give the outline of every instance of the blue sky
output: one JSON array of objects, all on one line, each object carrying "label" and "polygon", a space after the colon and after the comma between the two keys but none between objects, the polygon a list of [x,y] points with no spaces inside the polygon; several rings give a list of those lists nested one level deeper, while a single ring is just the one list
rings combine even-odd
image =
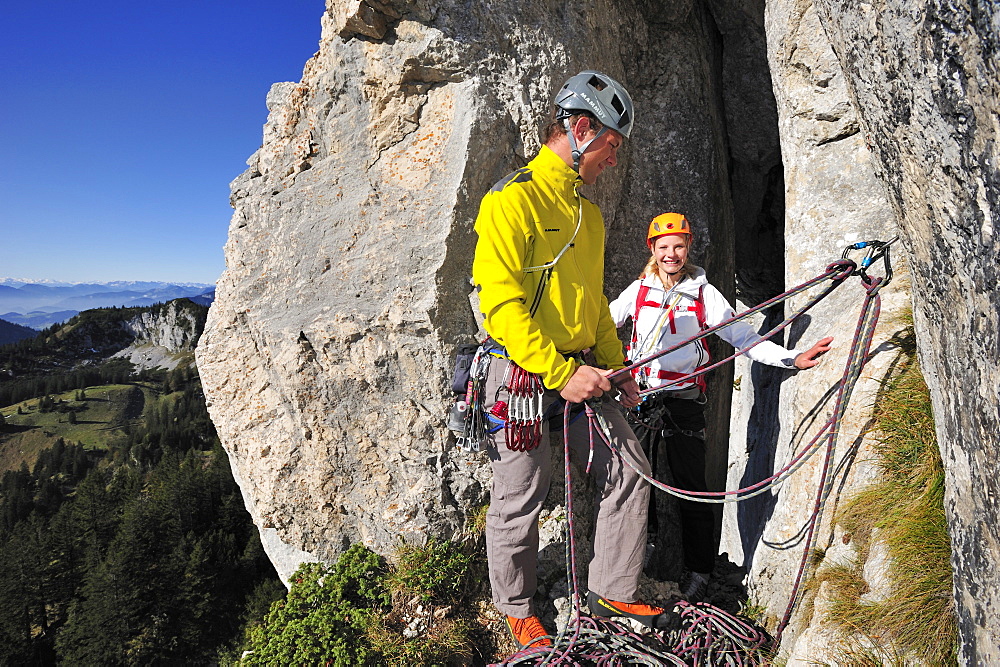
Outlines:
[{"label": "blue sky", "polygon": [[230,215],[228,183],[246,169],[245,160],[259,147],[267,114],[265,98],[272,82],[300,80],[304,63],[318,48],[324,0],[179,0],[163,3],[129,1],[29,0],[6,3],[0,23],[0,277],[85,281],[152,280],[214,283],[224,268],[223,251]]}]

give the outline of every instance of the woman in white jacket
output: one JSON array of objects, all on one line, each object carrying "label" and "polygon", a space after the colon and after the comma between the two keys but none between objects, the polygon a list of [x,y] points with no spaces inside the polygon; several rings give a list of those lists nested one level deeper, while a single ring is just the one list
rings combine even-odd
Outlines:
[{"label": "woman in white jacket", "polygon": [[[733,316],[735,312],[722,294],[707,281],[704,270],[690,263],[688,257],[693,238],[688,220],[679,213],[664,213],[653,219],[648,228],[647,241],[651,256],[641,275],[610,304],[612,316],[619,328],[631,317],[634,325],[628,356],[634,361],[674,345]],[[692,491],[706,491],[705,458],[704,377],[700,376],[649,395],[639,410],[649,428],[643,440],[652,461],[660,450],[665,453],[675,486]],[[708,504],[681,500],[680,509],[685,572],[681,582],[682,596],[693,602],[704,598],[715,560],[714,513]],[[656,388],[691,373],[709,363],[707,343],[704,339],[667,354],[638,370],[637,379],[643,388]],[[752,360],[778,367],[805,369],[817,365],[817,358],[829,349],[832,338],[824,338],[806,352],[790,350],[766,340],[746,352]],[[716,333],[737,349],[744,349],[761,339],[749,324],[739,322]]]}]

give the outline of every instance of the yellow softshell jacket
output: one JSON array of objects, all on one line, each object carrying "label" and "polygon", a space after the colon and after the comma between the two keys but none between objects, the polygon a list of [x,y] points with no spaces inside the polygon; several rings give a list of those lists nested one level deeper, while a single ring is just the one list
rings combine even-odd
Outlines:
[{"label": "yellow softshell jacket", "polygon": [[[579,364],[563,355],[593,349],[599,365],[614,369],[624,367],[624,355],[603,289],[605,229],[599,208],[574,190],[582,182],[577,173],[545,145],[537,156],[525,167],[505,177],[483,198],[475,227],[479,236],[473,266],[473,278],[477,288],[486,331],[506,349],[510,358],[527,371],[539,374],[548,389],[562,390]],[[543,265],[553,260],[571,239],[577,224],[578,211],[582,211],[582,224],[572,247],[560,258],[543,290],[538,289],[544,271],[524,272],[525,268]],[[537,308],[533,317],[530,310],[537,300]]]}]

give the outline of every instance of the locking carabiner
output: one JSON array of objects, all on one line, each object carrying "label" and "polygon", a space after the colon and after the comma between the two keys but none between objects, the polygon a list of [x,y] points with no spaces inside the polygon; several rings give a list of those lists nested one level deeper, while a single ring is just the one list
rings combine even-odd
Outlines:
[{"label": "locking carabiner", "polygon": [[859,242],[848,245],[843,251],[842,259],[847,259],[850,252],[855,250],[868,249],[864,257],[853,274],[861,277],[866,284],[871,285],[874,279],[868,273],[869,268],[877,261],[882,260],[884,271],[884,275],[878,286],[879,289],[889,284],[893,276],[891,261],[890,248],[900,238],[897,236],[888,241],[872,240]]}]

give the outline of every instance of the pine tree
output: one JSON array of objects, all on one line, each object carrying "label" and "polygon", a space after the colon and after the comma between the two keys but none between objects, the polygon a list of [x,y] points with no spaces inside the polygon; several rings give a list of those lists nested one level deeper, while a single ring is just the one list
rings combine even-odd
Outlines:
[{"label": "pine tree", "polygon": [[[32,471],[24,465],[0,478],[0,664],[209,664],[215,659],[218,646],[231,644],[245,619],[239,616],[254,589],[266,591],[250,601],[258,606],[284,591],[262,549],[206,411],[197,375],[191,366],[168,373],[146,373],[148,381],[161,383],[173,392],[142,410],[142,420],[129,421],[125,434],[103,455],[60,440],[37,456]],[[31,392],[3,404],[34,400],[36,409],[68,411],[67,421],[79,419],[76,411],[53,394],[76,390],[76,401],[86,400],[85,388],[120,378],[126,382],[133,367],[124,362],[85,369],[59,377],[33,377],[18,383],[18,391]],[[137,418],[139,401],[131,403]]]}]

